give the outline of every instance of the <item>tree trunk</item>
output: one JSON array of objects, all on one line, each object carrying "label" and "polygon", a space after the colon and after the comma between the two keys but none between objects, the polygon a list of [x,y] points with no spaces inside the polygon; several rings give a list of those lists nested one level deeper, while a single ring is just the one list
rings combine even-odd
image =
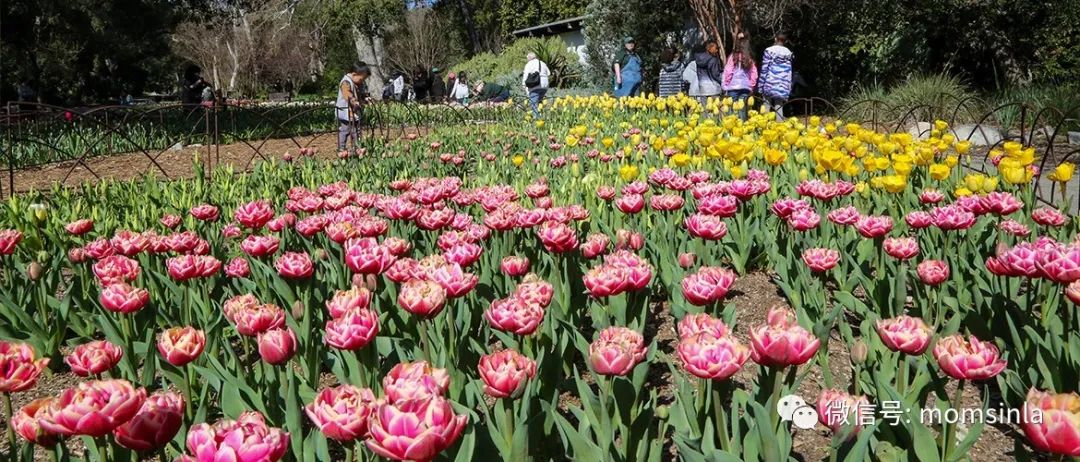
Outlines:
[{"label": "tree trunk", "polygon": [[477,32],[471,8],[468,4],[467,0],[458,0],[458,4],[466,29],[470,43],[470,51],[475,54],[481,52],[481,46],[479,36]]},{"label": "tree trunk", "polygon": [[361,32],[359,28],[353,27],[354,40],[358,59],[365,62],[371,70],[371,74],[367,81],[367,86],[368,90],[372,96],[377,96],[381,95],[385,83],[385,79],[381,64],[381,60],[378,53],[381,51],[381,38],[377,37],[372,37]]}]

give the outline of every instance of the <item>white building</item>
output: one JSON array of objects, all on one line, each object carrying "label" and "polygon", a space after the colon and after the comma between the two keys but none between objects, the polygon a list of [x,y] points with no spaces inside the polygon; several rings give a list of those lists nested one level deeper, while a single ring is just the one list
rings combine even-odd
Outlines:
[{"label": "white building", "polygon": [[579,16],[523,29],[513,31],[512,35],[517,38],[558,36],[567,45],[567,50],[577,55],[581,64],[585,64],[586,50],[586,42],[582,27],[585,16]]}]

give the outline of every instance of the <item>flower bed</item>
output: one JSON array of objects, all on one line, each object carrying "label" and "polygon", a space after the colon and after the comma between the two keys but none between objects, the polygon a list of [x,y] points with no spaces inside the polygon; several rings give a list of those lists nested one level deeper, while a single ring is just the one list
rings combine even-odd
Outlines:
[{"label": "flower bed", "polygon": [[[777,121],[769,114],[712,119],[701,113],[730,111],[727,102],[589,97],[554,100],[541,122],[524,119],[482,126],[448,128],[399,139],[354,158],[261,163],[248,175],[219,170],[208,180],[114,182],[15,198],[2,211],[6,230],[0,231],[0,336],[0,394],[18,400],[46,370],[71,372],[86,378],[58,395],[12,408],[12,447],[61,454],[77,437],[91,460],[126,460],[153,455],[184,460],[477,459],[610,460],[786,460],[793,452],[793,434],[827,428],[830,454],[855,460],[886,455],[897,460],[962,460],[992,422],[929,421],[922,416],[960,414],[965,389],[989,408],[1002,400],[1015,415],[1015,458],[1034,453],[1080,456],[1080,332],[1075,311],[1080,299],[1080,252],[1076,218],[1037,204],[1031,184],[1037,173],[1033,149],[1007,142],[992,154],[996,171],[980,176],[959,171],[968,146],[953,139],[942,122],[925,141],[820,119]],[[730,289],[750,272],[767,272],[788,303],[753,307],[761,319],[745,320]],[[663,355],[655,330],[665,320],[675,325],[674,345]],[[795,396],[809,374],[822,379],[819,396]],[[655,389],[654,375],[670,375],[672,390]],[[1068,164],[1047,175],[1065,182],[1073,175]],[[893,423],[885,411],[908,413]]]}]

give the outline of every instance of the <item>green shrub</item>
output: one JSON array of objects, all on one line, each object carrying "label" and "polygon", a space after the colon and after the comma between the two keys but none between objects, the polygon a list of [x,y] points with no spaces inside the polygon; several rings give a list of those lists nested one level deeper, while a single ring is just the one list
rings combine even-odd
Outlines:
[{"label": "green shrub", "polygon": [[536,53],[539,58],[547,64],[551,73],[550,82],[553,87],[565,88],[576,84],[580,79],[581,71],[577,55],[568,50],[564,42],[556,36],[546,38],[528,38],[520,39],[512,43],[497,54],[488,52],[478,54],[468,60],[450,68],[454,73],[467,72],[470,81],[485,80],[515,87],[519,86],[526,55],[530,52]]},{"label": "green shrub", "polygon": [[983,108],[981,104],[970,99],[977,94],[960,78],[948,73],[910,76],[901,83],[885,90],[881,85],[858,87],[846,97],[842,98],[840,107],[846,118],[854,120],[869,120],[876,119],[882,122],[893,122],[905,118],[911,122],[950,118],[958,106],[962,107],[957,116],[964,119],[972,117]]}]

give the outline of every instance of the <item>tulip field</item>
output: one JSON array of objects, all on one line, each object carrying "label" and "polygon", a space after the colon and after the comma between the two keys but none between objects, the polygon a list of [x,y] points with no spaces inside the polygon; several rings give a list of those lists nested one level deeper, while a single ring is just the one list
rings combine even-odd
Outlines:
[{"label": "tulip field", "polygon": [[[574,460],[587,461],[864,461],[1073,460],[1080,456],[1080,223],[1067,202],[1041,203],[1032,184],[1040,177],[1065,183],[1074,175],[1069,162],[1040,173],[1035,149],[1009,140],[979,152],[938,120],[922,139],[826,117],[777,120],[773,113],[755,113],[740,122],[728,101],[590,96],[551,100],[541,121],[519,113],[490,124],[443,126],[332,160],[307,158],[259,163],[249,174],[222,169],[187,180],[110,181],[13,197],[0,208],[0,384],[7,433],[0,445],[9,460],[170,461]],[[777,303],[747,303],[736,287],[747,280],[767,281]],[[927,420],[924,416],[996,411],[1010,418],[1005,422]],[[975,173],[964,166],[971,155],[988,156],[988,171]]]}]

